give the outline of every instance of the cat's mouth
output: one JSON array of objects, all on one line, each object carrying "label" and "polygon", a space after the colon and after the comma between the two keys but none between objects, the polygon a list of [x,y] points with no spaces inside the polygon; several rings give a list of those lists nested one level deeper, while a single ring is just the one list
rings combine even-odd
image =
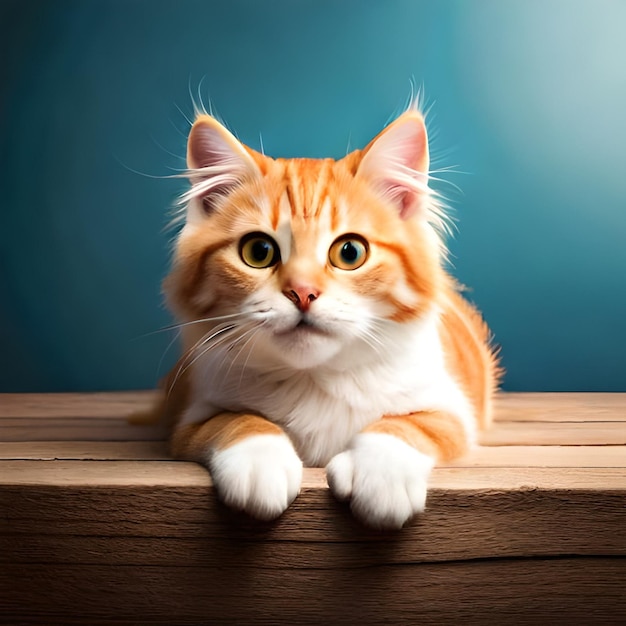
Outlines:
[{"label": "cat's mouth", "polygon": [[278,333],[280,335],[305,334],[310,334],[329,335],[326,331],[321,328],[309,318],[307,316],[303,316],[296,324]]}]

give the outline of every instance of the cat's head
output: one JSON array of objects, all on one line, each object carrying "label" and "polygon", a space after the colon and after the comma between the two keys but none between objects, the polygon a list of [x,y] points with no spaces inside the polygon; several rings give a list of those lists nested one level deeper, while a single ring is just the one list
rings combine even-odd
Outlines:
[{"label": "cat's head", "polygon": [[437,206],[428,187],[428,143],[423,116],[412,108],[389,125],[363,150],[358,150],[341,159],[272,159],[243,145],[213,117],[200,115],[189,134],[187,158],[191,188],[186,195],[187,209],[185,225],[178,239],[173,269],[165,284],[169,305],[183,321],[210,319],[214,345],[234,349],[253,361],[261,356],[302,370],[326,363],[341,366],[346,356],[367,358],[382,351],[381,338],[388,330],[420,320],[435,307],[448,279],[441,265],[442,243],[434,227]]}]

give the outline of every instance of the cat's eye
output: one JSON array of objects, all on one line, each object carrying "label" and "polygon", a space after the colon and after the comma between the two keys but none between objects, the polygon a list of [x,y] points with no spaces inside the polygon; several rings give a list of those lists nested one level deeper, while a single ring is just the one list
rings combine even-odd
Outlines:
[{"label": "cat's eye", "polygon": [[352,234],[348,234],[337,239],[330,248],[329,253],[329,260],[334,267],[344,270],[353,270],[362,266],[367,259],[369,250],[367,241],[359,235]]},{"label": "cat's eye", "polygon": [[253,268],[261,269],[273,266],[280,260],[280,254],[278,246],[274,240],[269,236],[263,233],[254,232],[244,236],[240,242],[239,247],[239,254],[244,263]]}]

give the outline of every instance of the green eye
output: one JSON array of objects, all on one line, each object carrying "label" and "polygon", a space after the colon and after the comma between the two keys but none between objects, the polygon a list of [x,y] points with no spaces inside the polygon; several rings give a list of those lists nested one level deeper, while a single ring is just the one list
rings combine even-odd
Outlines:
[{"label": "green eye", "polygon": [[367,259],[369,251],[367,241],[358,235],[350,234],[338,238],[332,245],[329,251],[329,260],[334,267],[344,270],[353,270],[362,266]]},{"label": "green eye", "polygon": [[275,265],[280,259],[280,253],[277,245],[273,239],[264,233],[250,233],[242,238],[239,245],[239,254],[244,263],[253,268],[260,269],[266,268]]}]

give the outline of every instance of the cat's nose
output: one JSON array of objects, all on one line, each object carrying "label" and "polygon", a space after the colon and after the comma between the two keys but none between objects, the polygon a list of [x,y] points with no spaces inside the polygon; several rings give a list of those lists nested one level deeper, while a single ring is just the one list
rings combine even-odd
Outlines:
[{"label": "cat's nose", "polygon": [[320,293],[318,290],[309,286],[291,286],[283,291],[283,295],[292,302],[300,311],[305,312],[309,310],[311,303],[319,297]]}]

